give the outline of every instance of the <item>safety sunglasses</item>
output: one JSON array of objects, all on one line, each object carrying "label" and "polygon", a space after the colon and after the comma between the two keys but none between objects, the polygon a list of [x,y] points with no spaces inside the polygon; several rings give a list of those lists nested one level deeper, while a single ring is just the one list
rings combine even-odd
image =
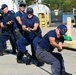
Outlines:
[{"label": "safety sunglasses", "polygon": [[24,5],[20,5],[20,7],[27,7]]}]

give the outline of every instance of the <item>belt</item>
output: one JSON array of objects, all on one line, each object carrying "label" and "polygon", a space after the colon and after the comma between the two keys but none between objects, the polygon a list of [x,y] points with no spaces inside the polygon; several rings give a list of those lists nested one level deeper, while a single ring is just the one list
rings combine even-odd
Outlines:
[{"label": "belt", "polygon": [[49,49],[40,47],[40,46],[37,47],[41,48],[41,50],[51,51]]}]

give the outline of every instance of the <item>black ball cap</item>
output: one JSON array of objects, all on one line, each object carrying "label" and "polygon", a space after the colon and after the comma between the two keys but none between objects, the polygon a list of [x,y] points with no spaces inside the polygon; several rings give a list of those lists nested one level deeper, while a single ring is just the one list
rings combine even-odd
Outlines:
[{"label": "black ball cap", "polygon": [[2,4],[1,7],[2,10],[7,7],[9,7],[5,4]]},{"label": "black ball cap", "polygon": [[19,6],[26,6],[26,5],[23,1],[21,2],[20,2]]},{"label": "black ball cap", "polygon": [[29,14],[33,14],[33,9],[30,7],[29,7],[26,9],[26,13]]}]

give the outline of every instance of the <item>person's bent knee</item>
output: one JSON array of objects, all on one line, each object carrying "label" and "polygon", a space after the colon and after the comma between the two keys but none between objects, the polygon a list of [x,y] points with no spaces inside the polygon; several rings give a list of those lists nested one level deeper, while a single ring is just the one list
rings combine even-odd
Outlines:
[{"label": "person's bent knee", "polygon": [[19,40],[16,42],[17,46],[19,46],[21,44]]}]

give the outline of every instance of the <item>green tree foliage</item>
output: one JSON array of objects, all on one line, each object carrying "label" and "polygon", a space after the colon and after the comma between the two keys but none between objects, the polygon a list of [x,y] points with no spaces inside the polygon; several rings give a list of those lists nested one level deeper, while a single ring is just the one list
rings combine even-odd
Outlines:
[{"label": "green tree foliage", "polygon": [[46,5],[51,9],[58,9],[58,2],[57,1],[59,0],[43,0],[42,3]]},{"label": "green tree foliage", "polygon": [[72,7],[76,8],[76,0],[71,0]]},{"label": "green tree foliage", "polygon": [[65,12],[72,12],[72,8],[75,7],[76,9],[76,0],[43,0],[43,4],[47,5],[50,9],[61,9]]},{"label": "green tree foliage", "polygon": [[31,1],[33,0],[26,0],[26,2],[27,6],[31,5]]},{"label": "green tree foliage", "polygon": [[67,11],[68,12],[72,11],[72,7],[71,0],[65,0],[63,4],[62,5],[63,11],[66,12]]},{"label": "green tree foliage", "polygon": [[62,4],[64,0],[43,0],[43,4],[47,5],[50,9],[61,9],[62,8]]},{"label": "green tree foliage", "polygon": [[[62,9],[63,12],[72,12],[72,9],[75,8],[76,8],[76,0],[42,0],[42,4],[44,4],[50,8],[51,10],[54,9]],[[27,7],[28,6],[30,5],[32,0],[26,0]]]}]

